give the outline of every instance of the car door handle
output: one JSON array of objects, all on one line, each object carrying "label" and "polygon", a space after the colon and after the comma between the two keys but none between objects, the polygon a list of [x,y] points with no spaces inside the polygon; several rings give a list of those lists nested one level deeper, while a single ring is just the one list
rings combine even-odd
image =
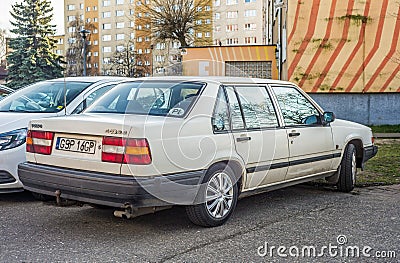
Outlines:
[{"label": "car door handle", "polygon": [[289,132],[289,137],[296,137],[300,135],[300,133],[298,132],[291,132],[290,134]]},{"label": "car door handle", "polygon": [[236,140],[237,142],[250,141],[251,139],[251,137],[238,137]]}]

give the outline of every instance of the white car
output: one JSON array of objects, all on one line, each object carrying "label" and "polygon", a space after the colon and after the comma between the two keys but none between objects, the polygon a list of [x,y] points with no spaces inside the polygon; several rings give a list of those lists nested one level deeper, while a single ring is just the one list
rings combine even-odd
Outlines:
[{"label": "white car", "polygon": [[93,102],[97,98],[113,87],[124,78],[106,77],[71,77],[39,82],[18,90],[6,97],[0,101],[0,193],[22,191],[23,187],[17,175],[17,165],[25,160],[25,143],[28,124],[30,120],[36,118],[60,116],[68,115],[74,113],[79,113]]},{"label": "white car", "polygon": [[122,208],[116,215],[127,217],[135,216],[143,208],[154,211],[173,205],[185,205],[190,221],[203,226],[217,226],[226,222],[232,213],[239,197],[292,185],[320,178],[326,178],[337,185],[338,190],[349,193],[354,187],[357,167],[362,167],[363,163],[376,154],[378,148],[374,145],[370,128],[352,122],[336,119],[332,112],[325,112],[306,94],[292,83],[280,81],[260,79],[210,77],[206,78],[182,77],[165,77],[140,79],[121,83],[96,102],[81,115],[34,120],[30,122],[27,143],[27,162],[19,166],[19,176],[27,190],[57,197],[58,202],[67,199],[90,204]]}]

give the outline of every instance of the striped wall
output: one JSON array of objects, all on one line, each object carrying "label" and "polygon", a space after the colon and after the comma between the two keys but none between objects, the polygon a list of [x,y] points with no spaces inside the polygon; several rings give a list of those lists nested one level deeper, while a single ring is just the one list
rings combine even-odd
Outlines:
[{"label": "striped wall", "polygon": [[287,62],[289,80],[299,84],[306,92],[351,92],[355,93],[384,92],[400,92],[400,45],[399,41],[400,27],[400,1],[396,0],[288,0],[287,33],[288,37]]}]

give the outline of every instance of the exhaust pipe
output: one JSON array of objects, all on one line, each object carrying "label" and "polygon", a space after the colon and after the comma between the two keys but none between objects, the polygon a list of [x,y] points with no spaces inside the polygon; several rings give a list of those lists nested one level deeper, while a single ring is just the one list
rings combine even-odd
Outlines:
[{"label": "exhaust pipe", "polygon": [[114,211],[114,216],[117,217],[127,219],[131,219],[140,216],[153,213],[164,210],[172,208],[172,206],[154,207],[135,208],[130,204],[126,204],[121,208],[124,210],[118,210]]}]

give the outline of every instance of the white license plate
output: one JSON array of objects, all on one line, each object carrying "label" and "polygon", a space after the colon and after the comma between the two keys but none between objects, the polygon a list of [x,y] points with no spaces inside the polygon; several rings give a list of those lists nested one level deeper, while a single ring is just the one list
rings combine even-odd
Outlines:
[{"label": "white license plate", "polygon": [[94,154],[95,153],[96,145],[96,141],[92,140],[87,140],[70,138],[58,137],[56,141],[56,149],[59,150],[84,153],[90,154]]}]

